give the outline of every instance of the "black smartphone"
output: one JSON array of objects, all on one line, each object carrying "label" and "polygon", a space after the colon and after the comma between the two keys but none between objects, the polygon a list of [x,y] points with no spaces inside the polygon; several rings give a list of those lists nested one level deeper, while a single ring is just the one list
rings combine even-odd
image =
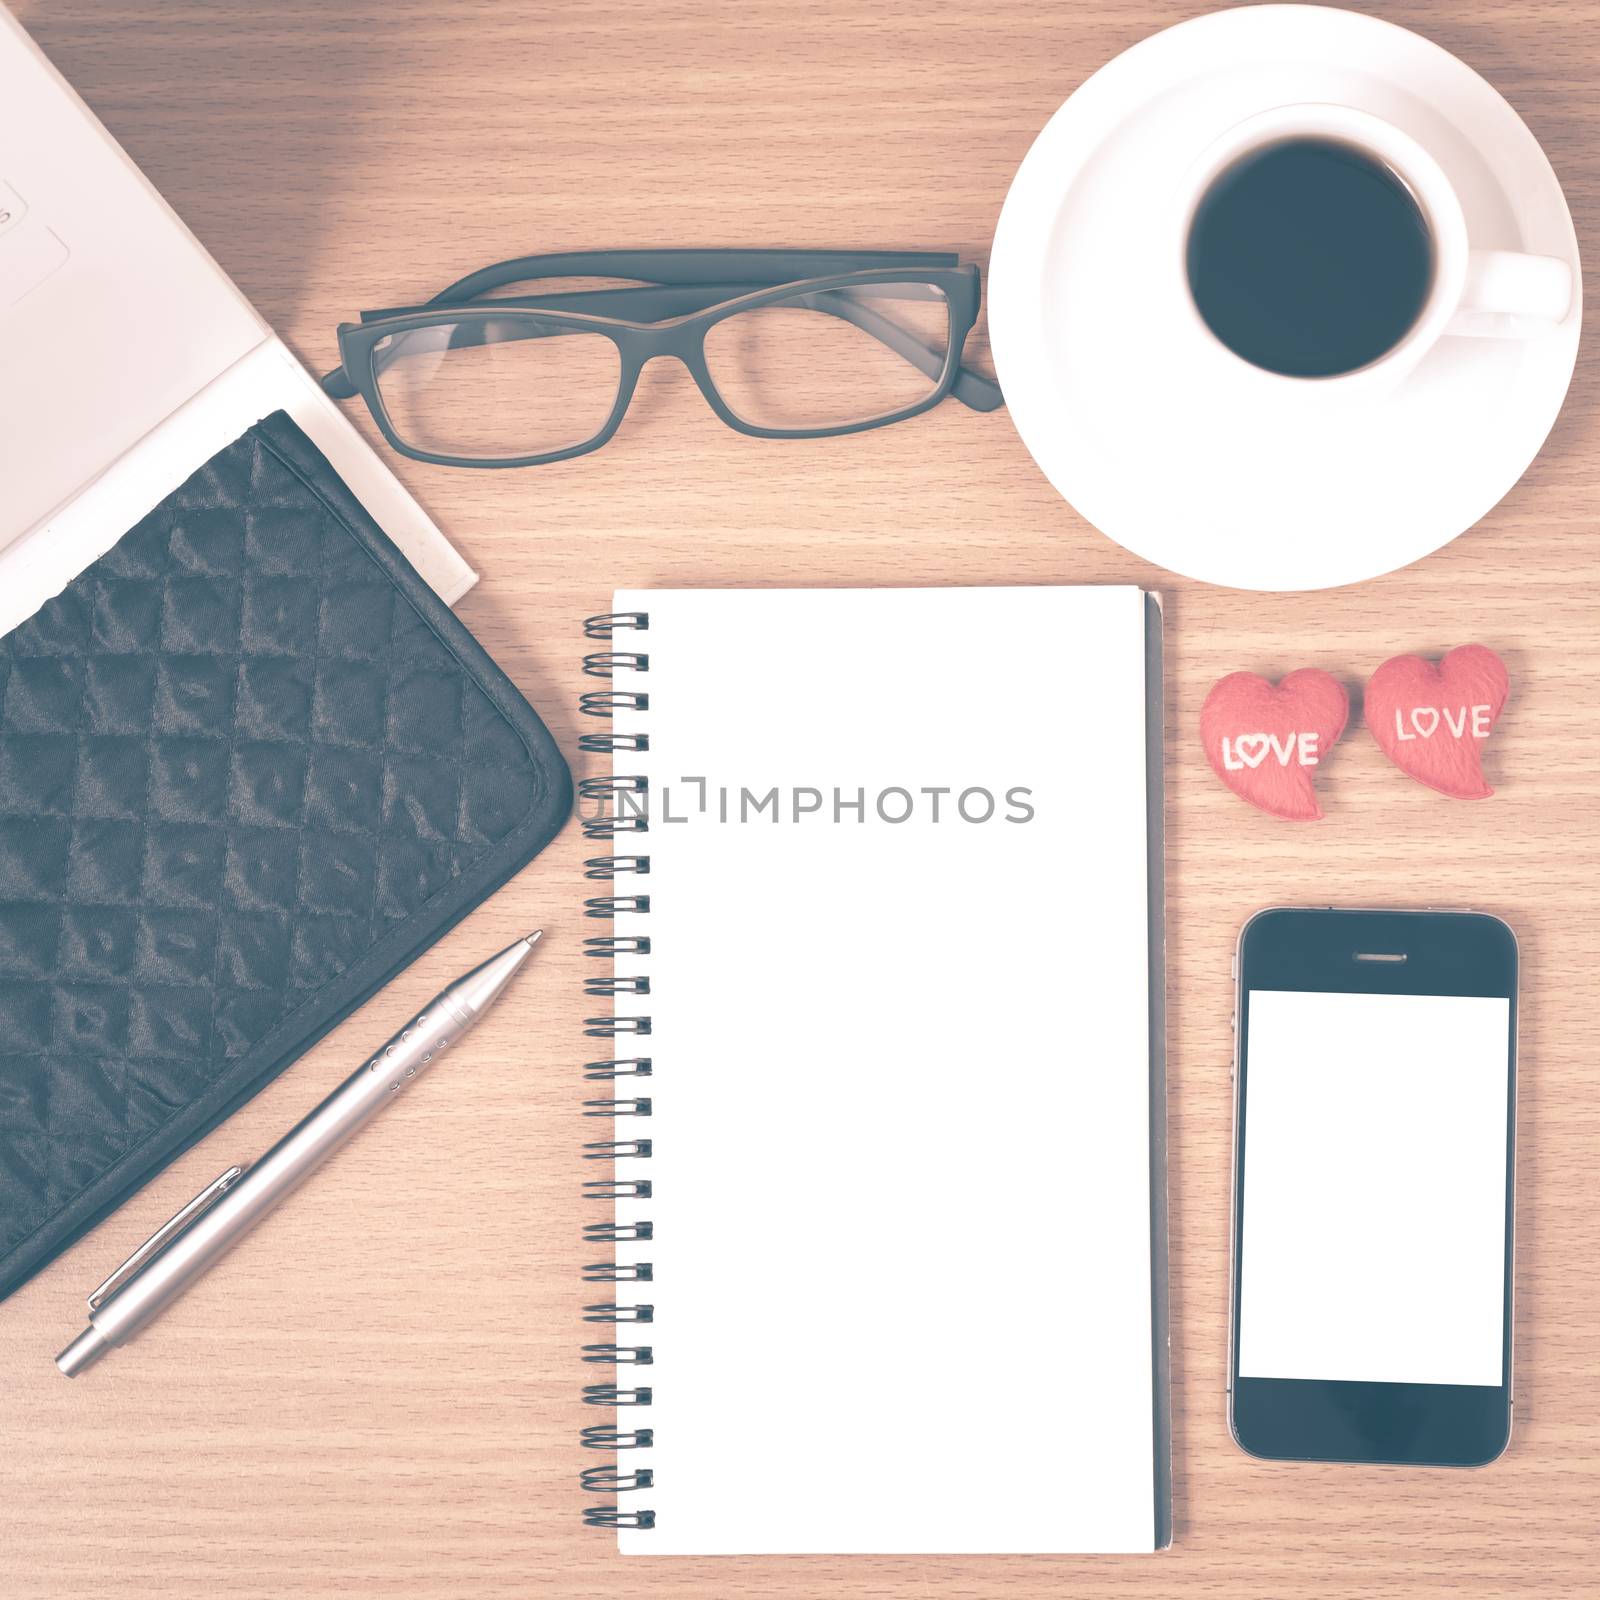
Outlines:
[{"label": "black smartphone", "polygon": [[1263,1458],[1466,1466],[1487,1464],[1506,1448],[1511,1428],[1512,1296],[1517,947],[1507,923],[1479,912],[1287,909],[1264,910],[1244,925],[1237,948],[1235,1119],[1229,1406],[1231,1431],[1243,1450]]}]

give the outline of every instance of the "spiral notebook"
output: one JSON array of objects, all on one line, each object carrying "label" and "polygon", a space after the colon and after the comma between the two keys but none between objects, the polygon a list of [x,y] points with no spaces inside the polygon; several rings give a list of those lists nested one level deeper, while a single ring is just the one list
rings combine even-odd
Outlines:
[{"label": "spiral notebook", "polygon": [[1163,1143],[1159,608],[1132,587],[866,591],[618,591],[612,613],[588,622],[585,828],[591,838],[589,923],[588,1222],[585,1518],[630,1554],[1152,1551],[1170,1543]]}]

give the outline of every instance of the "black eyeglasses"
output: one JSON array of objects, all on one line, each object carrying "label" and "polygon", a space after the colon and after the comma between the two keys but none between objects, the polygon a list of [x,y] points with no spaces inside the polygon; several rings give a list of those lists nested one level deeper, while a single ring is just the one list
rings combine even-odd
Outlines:
[{"label": "black eyeglasses", "polygon": [[[390,445],[417,460],[454,466],[515,467],[557,461],[597,449],[617,432],[645,363],[662,355],[682,360],[717,416],[739,432],[763,438],[814,438],[863,431],[915,416],[951,394],[974,410],[990,411],[1004,403],[997,384],[960,364],[965,340],[977,318],[981,293],[978,269],[949,253],[758,250],[619,250],[530,256],[500,263],[459,280],[424,305],[371,311],[337,329],[342,366],[322,379],[326,393],[341,400],[361,395]],[[630,280],[638,286],[483,299],[498,287],[535,280],[586,276]]]}]

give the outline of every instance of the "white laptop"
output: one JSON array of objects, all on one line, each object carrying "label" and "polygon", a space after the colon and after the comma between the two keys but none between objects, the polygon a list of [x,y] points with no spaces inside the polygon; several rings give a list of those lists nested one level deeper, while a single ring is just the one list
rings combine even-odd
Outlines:
[{"label": "white laptop", "polygon": [[476,582],[474,572],[238,290],[12,17],[0,6],[0,636],[33,613],[200,466],[262,416],[286,410],[442,599],[452,604]]}]

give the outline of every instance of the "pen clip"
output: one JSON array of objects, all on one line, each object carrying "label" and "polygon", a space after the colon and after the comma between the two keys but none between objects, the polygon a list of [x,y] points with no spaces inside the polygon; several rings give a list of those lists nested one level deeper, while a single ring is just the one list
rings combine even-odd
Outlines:
[{"label": "pen clip", "polygon": [[105,1298],[196,1220],[243,1175],[244,1167],[236,1165],[229,1168],[187,1203],[142,1244],[86,1298],[90,1311],[98,1309]]}]

